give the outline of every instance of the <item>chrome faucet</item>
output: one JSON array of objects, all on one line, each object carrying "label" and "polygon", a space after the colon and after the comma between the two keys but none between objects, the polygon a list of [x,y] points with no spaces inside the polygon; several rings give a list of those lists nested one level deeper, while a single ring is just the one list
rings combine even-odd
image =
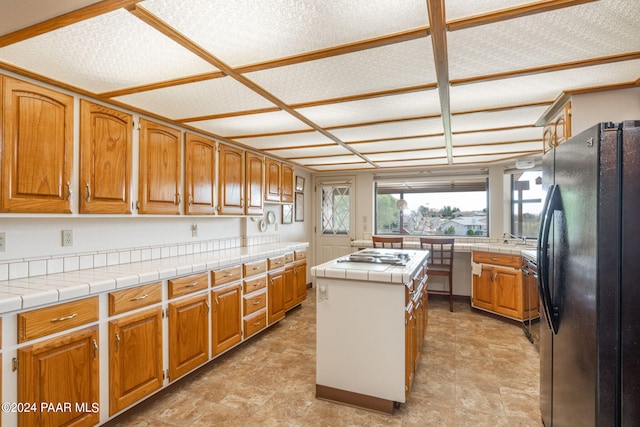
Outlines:
[{"label": "chrome faucet", "polygon": [[[511,238],[517,239],[521,241],[523,245],[526,245],[527,241],[527,237],[525,236],[519,236],[509,233],[503,233],[503,237],[504,239]],[[505,242],[506,244],[506,239]]]}]

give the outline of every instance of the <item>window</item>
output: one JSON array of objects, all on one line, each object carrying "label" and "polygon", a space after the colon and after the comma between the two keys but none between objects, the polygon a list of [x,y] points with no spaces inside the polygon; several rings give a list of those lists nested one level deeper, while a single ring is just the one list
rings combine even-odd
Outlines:
[{"label": "window", "polygon": [[537,236],[542,206],[542,179],[540,170],[531,170],[524,172],[520,171],[516,172],[511,175],[511,208],[511,233],[518,236],[524,236],[530,238],[536,238]]},{"label": "window", "polygon": [[422,236],[435,235],[470,236],[488,236],[488,200],[487,181],[485,177],[474,178],[461,178],[453,180],[427,182],[423,181],[397,182],[380,181],[376,183],[375,226],[375,234],[398,234]]},{"label": "window", "polygon": [[350,232],[350,185],[323,185],[321,188],[322,205],[321,210],[321,221],[322,233],[326,235],[348,235]]}]

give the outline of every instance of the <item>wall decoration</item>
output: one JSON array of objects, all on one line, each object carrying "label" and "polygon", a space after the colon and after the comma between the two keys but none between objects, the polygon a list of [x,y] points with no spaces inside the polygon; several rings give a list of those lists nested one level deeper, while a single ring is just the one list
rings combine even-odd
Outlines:
[{"label": "wall decoration", "polygon": [[282,224],[291,224],[293,220],[293,205],[289,204],[283,204],[282,207]]},{"label": "wall decoration", "polygon": [[304,192],[305,178],[300,176],[296,176],[295,187],[295,191],[298,192]]},{"label": "wall decoration", "polygon": [[296,222],[300,222],[304,221],[304,193],[297,193],[296,191],[295,196],[295,220]]}]

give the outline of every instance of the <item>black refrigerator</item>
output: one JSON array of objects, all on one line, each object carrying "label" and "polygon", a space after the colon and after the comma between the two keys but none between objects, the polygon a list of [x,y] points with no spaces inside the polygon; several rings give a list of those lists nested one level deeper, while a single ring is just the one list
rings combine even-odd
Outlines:
[{"label": "black refrigerator", "polygon": [[542,320],[540,328],[540,404],[542,420],[546,427],[579,426],[640,426],[640,121],[627,121],[620,123],[599,123],[545,154],[543,158],[543,188],[546,192],[538,238],[538,262]]}]

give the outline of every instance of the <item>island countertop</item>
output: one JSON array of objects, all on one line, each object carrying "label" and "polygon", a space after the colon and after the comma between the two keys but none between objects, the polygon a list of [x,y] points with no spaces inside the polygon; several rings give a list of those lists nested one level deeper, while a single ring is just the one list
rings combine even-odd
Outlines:
[{"label": "island countertop", "polygon": [[[405,254],[411,259],[404,265],[400,265],[380,263],[352,262],[348,262],[348,256],[338,258],[311,268],[311,276],[317,278],[326,278],[352,280],[398,284],[403,284],[409,281],[425,263],[425,259],[429,256],[429,251],[425,250],[411,249],[376,249],[376,250],[390,255]],[[366,249],[355,253],[358,254],[367,255],[372,249]]]}]

